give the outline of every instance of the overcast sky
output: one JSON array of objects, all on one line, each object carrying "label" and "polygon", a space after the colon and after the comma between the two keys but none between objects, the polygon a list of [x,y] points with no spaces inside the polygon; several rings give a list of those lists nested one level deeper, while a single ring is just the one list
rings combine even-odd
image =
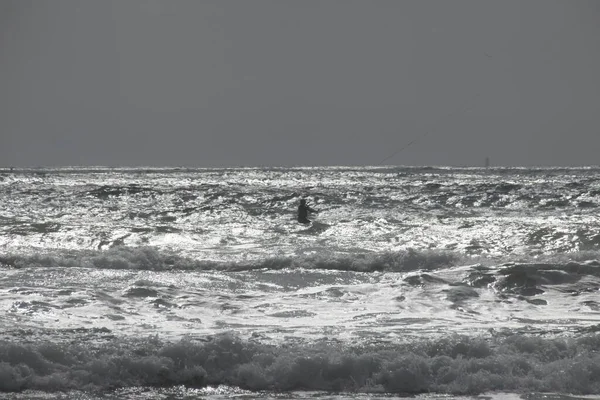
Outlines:
[{"label": "overcast sky", "polygon": [[483,165],[486,155],[493,165],[600,165],[600,1],[590,0],[449,0],[244,0],[51,0],[0,0],[0,166],[49,166],[72,165],[154,166],[369,165],[387,164],[402,165]]}]

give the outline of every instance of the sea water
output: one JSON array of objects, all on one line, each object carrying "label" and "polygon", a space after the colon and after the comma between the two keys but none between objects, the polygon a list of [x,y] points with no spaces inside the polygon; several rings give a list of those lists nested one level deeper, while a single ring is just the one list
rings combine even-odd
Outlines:
[{"label": "sea water", "polygon": [[[526,168],[308,167],[300,168],[159,169],[155,168],[49,168],[0,171],[0,398],[35,399],[220,399],[231,398],[316,399],[417,397],[427,399],[490,397],[500,399],[559,399],[600,395],[600,251],[600,168]],[[319,211],[306,226],[295,221],[300,198]]]}]

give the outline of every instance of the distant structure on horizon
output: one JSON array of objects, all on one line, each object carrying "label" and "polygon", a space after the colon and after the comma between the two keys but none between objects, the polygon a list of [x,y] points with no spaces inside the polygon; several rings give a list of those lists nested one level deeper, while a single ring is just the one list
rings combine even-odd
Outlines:
[{"label": "distant structure on horizon", "polygon": [[487,169],[490,165],[490,161],[489,157],[486,157],[485,160],[485,166]]}]

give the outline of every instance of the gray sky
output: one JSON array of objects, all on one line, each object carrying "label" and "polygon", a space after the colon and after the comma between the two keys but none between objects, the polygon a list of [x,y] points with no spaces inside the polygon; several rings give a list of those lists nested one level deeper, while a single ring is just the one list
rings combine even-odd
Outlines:
[{"label": "gray sky", "polygon": [[600,165],[600,1],[567,0],[449,0],[301,0],[167,0],[0,0],[0,166],[106,165],[110,166],[377,165],[416,138],[421,138],[384,163],[400,165],[482,165],[487,155],[495,165]]}]

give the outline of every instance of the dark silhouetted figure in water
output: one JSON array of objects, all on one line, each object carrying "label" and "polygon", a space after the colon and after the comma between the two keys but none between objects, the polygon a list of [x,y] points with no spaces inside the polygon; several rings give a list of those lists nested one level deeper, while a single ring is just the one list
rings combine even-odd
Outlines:
[{"label": "dark silhouetted figure in water", "polygon": [[308,223],[312,222],[308,219],[308,212],[317,213],[319,212],[315,210],[308,206],[305,199],[301,199],[300,204],[298,208],[298,222],[303,223]]}]

